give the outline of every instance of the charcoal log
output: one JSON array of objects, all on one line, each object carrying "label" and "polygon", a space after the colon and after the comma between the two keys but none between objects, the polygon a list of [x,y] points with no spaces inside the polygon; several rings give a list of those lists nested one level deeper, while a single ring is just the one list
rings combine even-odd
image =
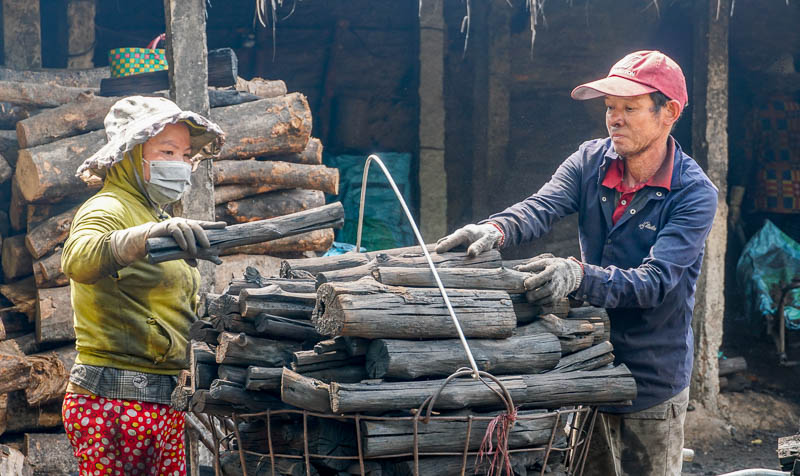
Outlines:
[{"label": "charcoal log", "polygon": [[[467,436],[468,416],[442,414],[442,417],[462,418],[454,421],[434,418],[429,423],[417,422],[417,443],[419,452],[463,452],[466,446],[470,452],[479,450],[489,425],[495,414],[474,414],[468,441]],[[361,420],[364,451],[365,457],[375,457],[396,454],[413,453],[414,443],[414,424],[412,419],[402,420],[397,419],[388,421],[374,420]],[[556,421],[555,414],[537,410],[518,411],[517,420],[507,436],[508,449],[542,446],[549,442],[555,428]],[[496,436],[493,440],[493,446],[497,446]]]},{"label": "charcoal log", "polygon": [[[447,268],[437,270],[441,281],[445,288],[470,289],[502,290],[510,293],[525,293],[524,280],[530,274],[504,268]],[[431,271],[423,268],[391,267],[379,266],[373,274],[376,280],[387,285],[419,287],[437,287],[436,281]]]},{"label": "charcoal log", "polygon": [[286,476],[319,476],[319,472],[312,466],[307,469],[304,460],[281,458],[270,459],[247,453],[245,455],[245,466],[243,470],[239,450],[226,450],[221,452],[220,457],[220,465],[225,475],[242,475],[246,473],[249,476],[271,476],[275,475]]},{"label": "charcoal log", "polygon": [[213,399],[225,402],[234,408],[241,411],[254,413],[269,410],[285,409],[290,408],[277,397],[263,392],[252,392],[247,390],[243,387],[232,383],[217,379],[213,381],[210,387],[209,394]]},{"label": "charcoal log", "polygon": [[285,291],[275,285],[262,288],[243,289],[239,296],[240,313],[246,317],[254,317],[262,313],[292,318],[305,319],[310,319],[316,303],[317,297],[316,293],[294,293]]},{"label": "charcoal log", "polygon": [[[319,272],[316,277],[318,285],[326,283],[355,281],[365,276],[372,276],[379,267],[408,267],[423,268],[430,272],[428,263],[423,254],[419,253],[405,253],[400,255],[378,254],[370,261],[362,266],[334,271]],[[430,257],[437,268],[496,268],[501,260],[498,250],[492,250],[471,258],[465,253],[459,252],[431,253]]]},{"label": "charcoal log", "polygon": [[[314,258],[298,259],[289,259],[281,262],[280,277],[285,278],[297,279],[301,278],[305,279],[312,278],[321,272],[332,271],[355,267],[366,264],[376,257],[380,254],[391,255],[404,255],[411,254],[421,255],[423,250],[418,246],[412,246],[365,253],[358,253],[352,252],[339,255]],[[427,245],[427,250],[432,254],[435,247],[435,244]]]},{"label": "charcoal log", "polygon": [[[499,377],[513,399],[514,404],[529,408],[557,408],[568,405],[593,404],[622,405],[636,397],[636,384],[629,370],[623,364],[611,369]],[[409,409],[418,407],[444,384],[444,380],[430,380],[407,382],[387,382],[376,384],[352,384],[332,383],[329,390],[332,412],[337,413],[362,412],[380,412]],[[503,407],[496,391],[500,388],[493,382],[482,382],[467,378],[451,380],[441,392],[436,402],[436,409],[458,409],[470,407]]]},{"label": "charcoal log", "polygon": [[323,252],[329,250],[333,242],[335,234],[332,228],[328,228],[299,234],[297,235],[265,242],[234,247],[224,251],[221,255],[236,254],[263,255],[283,255],[295,253],[312,252]]},{"label": "charcoal log", "polygon": [[223,332],[219,338],[219,344],[216,351],[216,360],[217,364],[240,365],[256,365],[270,367],[288,365],[291,361],[293,352],[300,350],[300,346],[295,343],[280,342],[246,335]]},{"label": "charcoal log", "polygon": [[283,371],[283,367],[269,367],[249,366],[246,370],[245,388],[248,390],[259,391],[273,391],[280,390]]},{"label": "charcoal log", "polygon": [[[224,229],[210,230],[206,233],[211,244],[210,248],[201,248],[202,252],[198,254],[200,258],[215,256],[225,249],[237,246],[259,243],[320,229],[341,227],[343,223],[344,213],[341,203],[337,202],[328,205],[272,219],[230,226]],[[190,258],[178,245],[172,237],[148,238],[146,245],[149,261],[153,264],[171,260]]]},{"label": "charcoal log", "polygon": [[[273,284],[278,286],[282,289],[289,292],[312,293],[316,293],[316,288],[314,280],[310,279],[303,280],[299,279],[272,278],[265,278],[259,275],[244,276],[246,278],[237,278],[232,280],[223,293],[238,296],[242,289],[249,288],[256,288],[265,287]],[[258,273],[254,268],[250,268],[254,273]]]},{"label": "charcoal log", "polygon": [[[377,339],[372,341],[367,356],[366,366],[370,378],[416,379],[422,377],[447,377],[459,368],[470,366],[460,340],[412,341],[388,339]],[[497,375],[520,374],[531,374],[551,370],[558,364],[561,356],[561,350],[558,338],[550,333],[541,333],[536,335],[513,337],[498,340],[482,339],[470,339],[469,346],[479,369]]]},{"label": "charcoal log", "polygon": [[[403,339],[426,338],[457,338],[457,332],[438,289],[384,286],[370,277],[353,282],[325,284],[318,288],[318,301],[312,320],[320,334],[375,338],[394,338]],[[508,293],[495,291],[451,290],[448,295],[466,337],[489,338],[508,338],[516,326],[516,320]]]},{"label": "charcoal log", "polygon": [[533,304],[528,302],[524,294],[511,293],[510,295],[513,303],[518,322],[520,325],[532,322],[542,315],[552,314],[561,319],[566,318],[570,309],[569,300],[566,298],[544,306]]},{"label": "charcoal log", "polygon": [[220,365],[217,370],[218,379],[231,382],[245,388],[248,370],[247,367],[227,365]]},{"label": "charcoal log", "polygon": [[215,213],[216,220],[225,221],[229,224],[244,223],[277,217],[325,205],[325,198],[323,192],[314,190],[290,189],[261,194],[235,201],[230,201],[224,204],[216,206]]},{"label": "charcoal log", "polygon": [[287,339],[297,341],[318,341],[323,338],[308,321],[304,321],[262,313],[253,318],[257,333],[255,335],[277,339]]},{"label": "charcoal log", "polygon": [[604,342],[566,356],[562,357],[552,372],[569,372],[581,370],[593,370],[613,363],[614,359],[612,343],[605,341]]},{"label": "charcoal log", "polygon": [[13,176],[14,170],[5,157],[0,154],[0,184],[1,184],[8,180]]},{"label": "charcoal log", "polygon": [[330,386],[318,380],[303,376],[286,368],[283,369],[281,384],[281,400],[286,403],[303,409],[324,413],[331,413],[331,402],[329,394]]}]

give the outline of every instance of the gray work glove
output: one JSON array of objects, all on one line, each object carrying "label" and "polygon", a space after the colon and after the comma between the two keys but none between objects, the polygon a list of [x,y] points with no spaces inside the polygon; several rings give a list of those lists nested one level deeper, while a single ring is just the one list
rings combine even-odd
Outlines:
[{"label": "gray work glove", "polygon": [[[226,222],[217,222],[201,221],[178,217],[174,217],[158,223],[152,222],[116,231],[111,234],[110,242],[112,254],[119,265],[124,267],[146,256],[146,239],[156,237],[173,237],[180,248],[195,258],[185,260],[192,266],[196,266],[197,247],[208,248],[210,244],[205,232],[206,229],[221,229],[226,227]],[[223,263],[218,256],[202,257],[217,264]]]},{"label": "gray work glove", "polygon": [[526,299],[531,303],[539,305],[548,305],[567,296],[579,287],[583,278],[583,270],[580,264],[574,259],[557,258],[550,255],[539,255],[524,265],[520,265],[514,268],[519,271],[533,273],[523,281],[526,289]]},{"label": "gray work glove", "polygon": [[465,226],[457,230],[453,233],[437,241],[436,252],[441,253],[446,252],[460,245],[468,246],[467,253],[469,257],[474,257],[495,247],[501,240],[503,236],[499,230],[493,225],[487,223],[482,225],[470,224]]}]

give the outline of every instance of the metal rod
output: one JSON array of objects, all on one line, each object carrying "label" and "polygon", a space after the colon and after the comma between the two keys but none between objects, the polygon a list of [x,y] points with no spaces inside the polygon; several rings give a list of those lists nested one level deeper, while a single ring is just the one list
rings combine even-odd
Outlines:
[{"label": "metal rod", "polygon": [[359,215],[357,231],[356,252],[360,251],[366,193],[366,189],[368,177],[369,167],[372,161],[375,161],[382,170],[402,207],[431,270],[449,313],[463,347],[467,355],[470,366],[473,371],[473,379],[479,379],[479,370],[476,363],[451,303],[423,239],[419,230],[404,199],[391,175],[380,158],[375,154],[371,154],[367,159],[365,163],[361,189]]}]

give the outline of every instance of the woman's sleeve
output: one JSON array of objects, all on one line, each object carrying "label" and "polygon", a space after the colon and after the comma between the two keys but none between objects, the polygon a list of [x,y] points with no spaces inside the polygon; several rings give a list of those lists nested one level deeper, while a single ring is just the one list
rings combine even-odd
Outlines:
[{"label": "woman's sleeve", "polygon": [[116,262],[112,254],[110,244],[110,236],[115,231],[127,228],[124,207],[116,200],[104,197],[94,199],[81,208],[73,221],[70,234],[64,246],[61,263],[64,274],[70,279],[83,284],[93,284],[102,278],[114,275],[121,267]]}]

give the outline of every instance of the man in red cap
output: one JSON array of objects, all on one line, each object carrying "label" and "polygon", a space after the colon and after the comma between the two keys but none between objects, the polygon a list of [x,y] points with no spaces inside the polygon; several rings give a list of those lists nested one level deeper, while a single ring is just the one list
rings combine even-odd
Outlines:
[{"label": "man in red cap", "polygon": [[585,474],[592,475],[681,475],[683,431],[693,360],[692,314],[696,281],[701,268],[705,240],[710,230],[717,206],[717,190],[695,161],[683,152],[670,133],[687,103],[687,88],[680,66],[659,51],[632,52],[613,66],[607,77],[575,88],[571,97],[581,100],[604,97],[609,137],[588,141],[562,163],[549,182],[533,195],[477,224],[468,225],[437,242],[437,253],[464,244],[472,256],[495,247],[504,248],[531,241],[548,232],[557,219],[578,212],[581,259],[540,255],[517,269],[532,273],[525,283],[527,300],[544,305],[568,296],[608,310],[616,364],[626,364],[636,380],[638,393],[631,406],[602,407],[594,431]]}]

